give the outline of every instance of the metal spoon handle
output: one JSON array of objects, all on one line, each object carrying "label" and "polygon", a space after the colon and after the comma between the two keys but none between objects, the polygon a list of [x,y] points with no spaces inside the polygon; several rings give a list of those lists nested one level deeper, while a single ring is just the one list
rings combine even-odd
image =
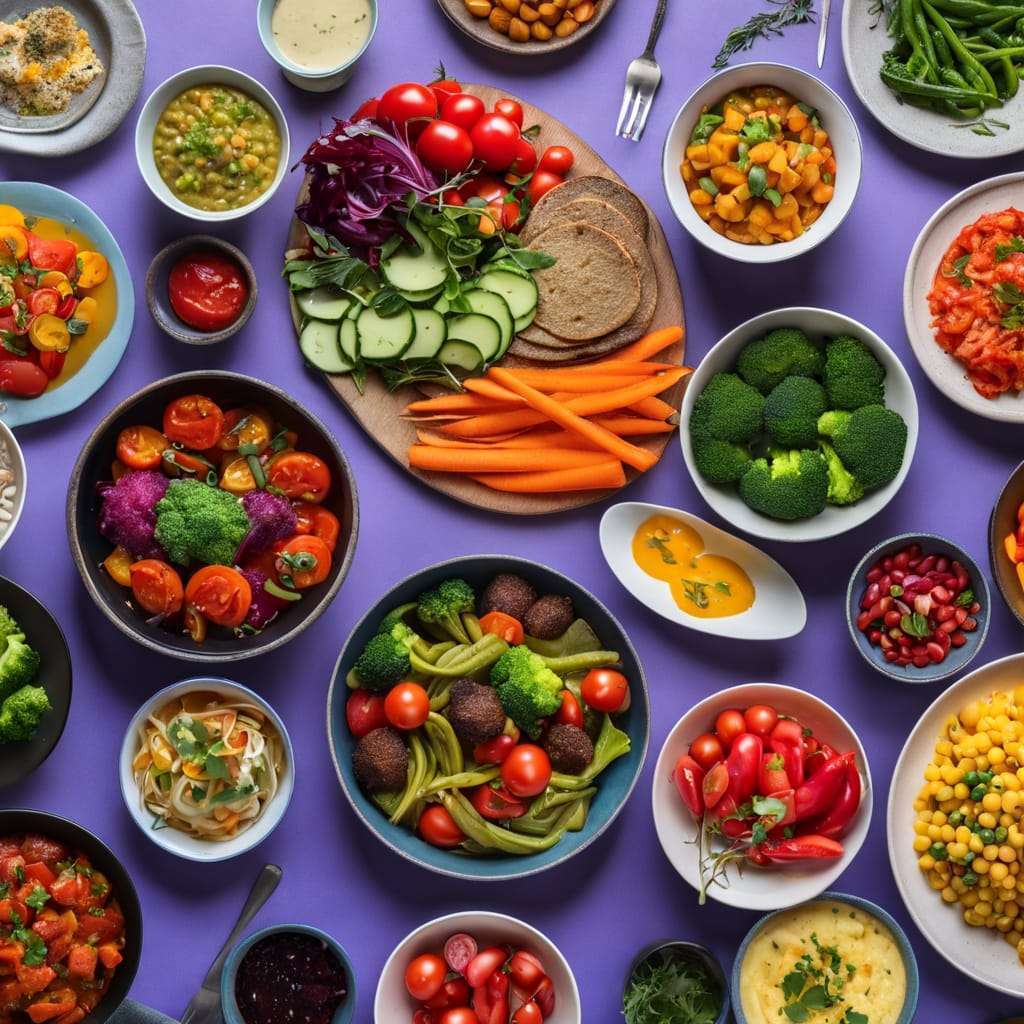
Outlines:
[{"label": "metal spoon handle", "polygon": [[645,55],[653,57],[655,46],[660,35],[667,7],[667,0],[658,0],[656,10],[645,51]]}]

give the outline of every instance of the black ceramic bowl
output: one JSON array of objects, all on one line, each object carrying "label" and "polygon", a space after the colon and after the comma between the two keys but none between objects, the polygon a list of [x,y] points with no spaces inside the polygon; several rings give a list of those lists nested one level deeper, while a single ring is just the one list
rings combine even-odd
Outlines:
[{"label": "black ceramic bowl", "polygon": [[57,744],[63,732],[70,707],[72,688],[72,665],[67,642],[57,622],[48,610],[30,593],[6,578],[0,576],[0,605],[4,605],[24,630],[28,643],[42,655],[40,669],[34,684],[46,689],[52,708],[44,716],[34,737],[26,743],[0,744],[0,788],[12,785],[36,769],[50,754]]},{"label": "black ceramic bowl", "polygon": [[657,955],[668,956],[695,963],[704,968],[717,984],[721,993],[722,1005],[715,1024],[724,1024],[732,1020],[730,988],[722,967],[713,953],[705,946],[685,940],[666,940],[649,945],[641,950],[633,960],[626,975],[623,987],[623,1001],[634,973],[645,961]]},{"label": "black ceramic bowl", "polygon": [[[70,479],[67,503],[67,530],[72,554],[87,590],[100,609],[122,632],[151,650],[196,662],[215,663],[257,656],[286,644],[323,613],[336,595],[348,570],[355,550],[358,522],[358,509],[355,483],[341,448],[323,423],[279,388],[245,375],[223,371],[199,371],[175,375],[148,385],[112,410],[90,436],[77,460]],[[136,607],[129,592],[111,579],[101,565],[112,547],[97,529],[99,503],[96,484],[110,480],[117,438],[122,429],[133,424],[160,425],[166,404],[187,394],[204,394],[225,410],[243,405],[262,405],[280,422],[299,434],[299,448],[323,459],[332,473],[332,490],[324,503],[341,521],[341,532],[328,577],[323,583],[304,591],[302,600],[284,611],[261,634],[241,638],[211,635],[200,645],[184,634],[146,623],[147,614]]]},{"label": "black ceramic bowl", "polygon": [[1000,593],[1010,611],[1020,623],[1024,626],[1024,589],[1015,564],[1011,562],[1004,545],[1005,537],[1009,534],[1016,534],[1019,526],[1017,511],[1024,499],[1024,461],[1011,473],[994,504],[989,523],[989,553],[993,577]]},{"label": "black ceramic bowl", "polygon": [[54,839],[87,856],[93,866],[107,877],[125,919],[126,942],[123,951],[123,962],[118,966],[109,989],[94,1011],[85,1018],[82,1024],[105,1024],[127,996],[138,968],[141,954],[143,931],[141,907],[135,888],[128,874],[112,851],[95,835],[79,824],[54,814],[31,809],[1,809],[0,814],[0,838],[32,832]]}]

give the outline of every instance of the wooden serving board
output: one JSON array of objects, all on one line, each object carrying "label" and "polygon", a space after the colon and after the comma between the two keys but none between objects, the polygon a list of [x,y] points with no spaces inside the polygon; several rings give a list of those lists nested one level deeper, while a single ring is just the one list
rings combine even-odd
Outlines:
[{"label": "wooden serving board", "polygon": [[[364,430],[397,463],[428,486],[470,506],[513,515],[534,515],[555,513],[602,501],[615,492],[610,490],[534,495],[493,491],[463,475],[425,472],[408,467],[407,450],[416,440],[414,424],[400,415],[408,403],[422,396],[418,389],[410,385],[389,393],[378,373],[370,372],[364,393],[360,394],[349,376],[324,374],[325,381]],[[683,298],[665,233],[651,210],[648,243],[657,274],[659,296],[650,329],[684,324]],[[568,146],[575,154],[574,174],[604,176],[626,184],[587,143],[556,119],[528,103],[518,99],[524,110],[524,125],[540,124],[539,149],[558,144]],[[463,85],[464,90],[480,97],[490,110],[495,100],[509,94],[492,86]],[[303,224],[296,218],[292,218],[286,250],[305,247],[307,238]],[[676,440],[673,432],[635,441],[660,456],[668,444]],[[682,364],[685,348],[685,338],[659,355],[663,361]],[[678,409],[685,385],[685,380],[660,396]],[[502,361],[507,365],[532,365],[510,357]],[[626,466],[627,484],[640,474]],[[292,301],[292,316],[298,329],[299,314]],[[306,187],[303,183],[297,202],[302,202]]]}]

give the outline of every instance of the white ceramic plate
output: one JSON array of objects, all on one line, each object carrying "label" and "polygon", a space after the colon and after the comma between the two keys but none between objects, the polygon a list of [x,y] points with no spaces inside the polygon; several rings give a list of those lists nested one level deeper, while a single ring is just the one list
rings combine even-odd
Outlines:
[{"label": "white ceramic plate", "polygon": [[[664,144],[662,155],[663,184],[670,204],[678,220],[697,241],[715,253],[741,262],[762,264],[780,262],[808,252],[826,239],[842,223],[853,204],[861,178],[862,152],[861,139],[853,116],[840,97],[821,81],[808,73],[787,65],[768,62],[756,62],[729,67],[712,76],[691,94],[673,120]],[[701,219],[692,204],[680,173],[680,165],[692,131],[704,109],[722,101],[733,90],[758,85],[776,85],[819,111],[821,124],[831,138],[837,161],[834,196],[818,220],[796,239],[771,245],[742,244],[720,235]]]},{"label": "white ceramic plate", "polygon": [[946,157],[985,159],[1016,153],[1024,149],[1024,93],[1003,106],[989,111],[988,116],[1010,125],[1009,130],[994,128],[994,137],[979,136],[968,127],[954,127],[954,120],[937,112],[901,103],[882,81],[879,74],[883,53],[892,47],[892,42],[887,32],[884,18],[879,22],[871,0],[848,0],[844,4],[842,24],[842,48],[846,70],[854,89],[865,108],[880,124],[894,135],[913,146]]},{"label": "white ceramic plate", "polygon": [[913,849],[914,801],[924,781],[924,769],[930,760],[944,723],[972,700],[986,697],[994,691],[1011,689],[1024,683],[1024,654],[1016,654],[990,663],[972,672],[947,689],[922,715],[907,739],[893,773],[887,809],[887,832],[890,863],[898,889],[913,920],[933,948],[955,968],[974,980],[1008,995],[1024,1000],[1024,975],[1018,955],[996,932],[966,925],[960,911],[944,903],[938,893],[933,890],[918,865],[918,855]]},{"label": "white ceramic plate", "polygon": [[810,693],[793,687],[764,683],[750,683],[723,690],[700,702],[679,720],[666,738],[656,765],[652,790],[652,803],[656,831],[665,855],[682,878],[699,891],[700,882],[696,840],[699,826],[675,789],[672,773],[678,757],[686,753],[692,740],[711,729],[718,714],[730,708],[742,709],[761,703],[772,705],[781,713],[791,715],[840,752],[856,750],[863,788],[861,805],[847,833],[842,838],[845,854],[836,860],[778,865],[765,869],[746,866],[741,875],[735,865],[728,870],[728,886],[714,885],[708,889],[708,898],[727,905],[760,912],[786,908],[814,898],[832,886],[858,852],[869,830],[873,797],[871,777],[864,748],[853,729],[838,712]]},{"label": "white ceramic plate", "polygon": [[936,388],[964,409],[989,419],[1017,423],[1024,423],[1024,396],[1009,392],[994,399],[986,399],[975,390],[961,364],[938,346],[931,325],[932,317],[927,300],[935,273],[945,252],[961,230],[986,213],[997,212],[1012,206],[1024,209],[1024,173],[1018,172],[982,181],[953,196],[936,211],[920,232],[911,251],[904,278],[903,303],[905,326],[912,348],[922,368]]},{"label": "white ceramic plate", "polygon": [[578,988],[570,966],[559,950],[544,934],[519,919],[497,913],[477,911],[457,913],[441,917],[420,926],[403,939],[385,963],[378,983],[374,1004],[374,1024],[392,1024],[408,1020],[418,1007],[405,988],[404,973],[410,961],[416,956],[427,953],[440,955],[447,938],[462,931],[470,935],[477,941],[480,951],[491,945],[516,945],[534,953],[541,961],[555,988],[555,1010],[544,1024],[580,1024],[582,1017]]},{"label": "white ceramic plate", "polygon": [[[610,507],[602,518],[599,531],[602,552],[608,565],[625,588],[641,603],[670,621],[707,634],[739,639],[760,640],[785,639],[800,633],[806,622],[806,604],[800,589],[790,574],[777,562],[754,546],[683,510],[640,502],[623,502]],[[645,520],[654,515],[668,515],[682,520],[700,533],[706,544],[705,552],[733,559],[746,571],[755,587],[755,604],[740,614],[718,618],[704,618],[687,614],[676,603],[666,582],[650,576],[640,568],[632,556],[632,543],[636,530]]]},{"label": "white ceramic plate", "polygon": [[0,442],[8,449],[11,472],[15,475],[13,483],[16,489],[12,499],[13,503],[10,513],[11,517],[0,531],[0,548],[6,545],[11,538],[21,517],[27,495],[28,479],[26,462],[21,448],[13,432],[4,422],[0,419]]},{"label": "white ceramic plate", "polygon": [[[775,310],[753,318],[735,328],[713,347],[700,363],[690,379],[682,402],[679,436],[685,461],[696,486],[710,507],[731,525],[747,533],[770,540],[801,542],[820,540],[836,536],[863,524],[884,508],[903,484],[913,459],[918,433],[918,409],[911,379],[897,356],[880,337],[860,322],[837,312],[807,307],[792,307]],[[779,327],[796,327],[805,331],[813,340],[848,334],[860,339],[869,347],[885,368],[886,405],[901,415],[907,424],[908,434],[904,461],[895,479],[886,486],[870,492],[860,502],[842,507],[829,505],[816,517],[789,522],[774,520],[753,511],[742,500],[735,485],[720,486],[708,483],[695,468],[688,424],[694,401],[715,373],[733,371],[739,353],[746,344]]]}]

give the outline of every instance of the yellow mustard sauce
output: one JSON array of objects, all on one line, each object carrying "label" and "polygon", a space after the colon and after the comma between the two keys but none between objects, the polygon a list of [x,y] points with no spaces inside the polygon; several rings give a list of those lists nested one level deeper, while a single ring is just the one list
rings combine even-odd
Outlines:
[{"label": "yellow mustard sauce", "polygon": [[632,542],[633,557],[640,568],[650,576],[668,583],[674,600],[681,610],[696,617],[707,618],[725,617],[742,613],[751,607],[755,598],[755,587],[744,569],[732,559],[704,552],[705,542],[699,532],[675,517],[660,514],[648,518],[638,527]]}]

